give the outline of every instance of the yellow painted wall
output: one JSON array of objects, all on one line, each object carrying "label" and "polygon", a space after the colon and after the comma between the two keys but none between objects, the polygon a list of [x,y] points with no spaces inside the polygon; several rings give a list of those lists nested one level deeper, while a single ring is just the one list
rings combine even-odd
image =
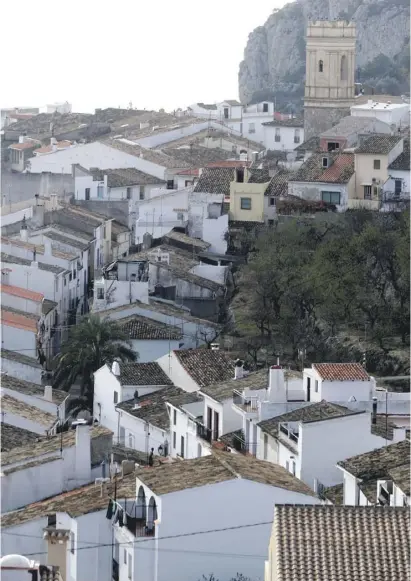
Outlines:
[{"label": "yellow painted wall", "polygon": [[[380,187],[388,178],[388,156],[379,154],[355,154],[355,192],[353,198],[357,199],[364,200],[364,184],[372,184],[373,178],[380,180]],[[374,160],[380,160],[380,170],[374,169]]]},{"label": "yellow painted wall", "polygon": [[[264,221],[264,192],[266,191],[269,182],[265,183],[247,183],[231,182],[230,187],[230,219],[237,221],[262,222]],[[241,209],[241,198],[251,198],[251,210],[245,210]]]}]

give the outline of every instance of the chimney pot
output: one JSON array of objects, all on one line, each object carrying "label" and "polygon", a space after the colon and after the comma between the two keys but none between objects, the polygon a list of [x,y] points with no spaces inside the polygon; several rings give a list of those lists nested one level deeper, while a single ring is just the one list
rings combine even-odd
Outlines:
[{"label": "chimney pot", "polygon": [[112,372],[115,376],[119,377],[120,375],[120,367],[118,362],[116,361],[114,361],[112,365]]},{"label": "chimney pot", "polygon": [[52,386],[45,386],[44,391],[44,399],[51,402],[53,401],[53,393]]}]

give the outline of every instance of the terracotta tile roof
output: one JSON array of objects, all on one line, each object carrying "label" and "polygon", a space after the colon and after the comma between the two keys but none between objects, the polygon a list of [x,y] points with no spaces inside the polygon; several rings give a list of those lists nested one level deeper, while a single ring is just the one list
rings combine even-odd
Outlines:
[{"label": "terracotta tile roof", "polygon": [[389,477],[393,480],[394,484],[400,488],[400,489],[405,495],[410,496],[410,464],[409,462],[399,466],[392,469],[388,470]]},{"label": "terracotta tile roof", "polygon": [[234,179],[234,167],[205,167],[194,188],[194,192],[200,192],[214,194],[223,194],[229,197],[230,191],[230,184]]},{"label": "terracotta tile roof", "polygon": [[[32,263],[32,261],[27,259],[22,258],[9,255],[2,252],[1,255],[1,262],[9,264],[18,264],[26,266],[30,266]],[[66,271],[66,269],[61,267],[45,264],[41,262],[38,262],[38,266],[39,270],[42,270],[54,273],[55,274],[60,274]]]},{"label": "terracotta tile roof", "polygon": [[269,462],[261,461],[249,456],[214,450],[210,455],[199,458],[164,464],[149,470],[143,469],[136,471],[136,475],[154,494],[163,495],[175,492],[209,485],[231,480],[242,479],[249,480],[313,497],[315,497],[314,492],[306,485],[280,466]]},{"label": "terracotta tile roof", "polygon": [[172,147],[172,143],[171,145],[161,150],[163,151],[177,160],[181,160],[195,167],[203,167],[210,163],[228,159],[233,157],[233,153],[221,148],[210,148],[197,144],[192,144],[180,147]]},{"label": "terracotta tile roof", "polygon": [[24,365],[40,369],[43,369],[36,359],[23,354],[12,351],[5,349],[1,349],[1,359],[7,359],[12,361],[16,361]]},{"label": "terracotta tile roof", "polygon": [[72,142],[71,141],[63,140],[64,141],[57,142],[55,145],[57,149],[55,150],[54,150],[52,145],[45,146],[38,149],[36,149],[35,154],[39,154],[48,153],[69,148],[72,144]]},{"label": "terracotta tile roof", "polygon": [[171,386],[150,394],[142,396],[137,399],[137,404],[140,406],[135,410],[135,403],[134,399],[120,403],[117,408],[137,418],[148,422],[152,425],[167,432],[170,428],[170,418],[166,403],[169,403],[175,407],[180,408],[186,404],[193,403],[200,400],[198,393],[189,393],[178,387]]},{"label": "terracotta tile roof", "polygon": [[[114,493],[113,482],[108,483],[106,494],[101,495],[101,485],[92,484],[28,505],[21,509],[11,512],[2,515],[2,527],[5,528],[18,525],[50,515],[54,515],[57,512],[63,512],[74,518],[95,512],[107,509],[109,497]],[[136,477],[134,472],[126,476],[117,478],[117,499],[135,499],[136,495]]]},{"label": "terracotta tile roof", "polygon": [[[9,414],[21,417],[34,422],[43,426],[45,431],[50,429],[57,423],[57,418],[51,414],[33,406],[29,405],[24,402],[6,394],[2,393],[1,396],[1,403],[2,413],[5,413],[5,419],[7,420]],[[4,459],[1,460],[4,466]]]},{"label": "terracotta tile roof", "polygon": [[303,152],[310,151],[315,151],[319,150],[320,146],[320,137],[318,136],[313,136],[295,148],[294,151],[299,151]]},{"label": "terracotta tile roof", "polygon": [[224,434],[223,435],[219,437],[218,441],[231,448],[236,448],[240,443],[244,442],[244,435],[242,429]]},{"label": "terracotta tile roof", "polygon": [[269,184],[265,192],[265,196],[276,197],[283,197],[288,195],[288,184],[294,173],[282,168],[277,171],[277,172],[271,179]]},{"label": "terracotta tile roof", "polygon": [[[35,458],[39,458],[46,455],[59,451],[62,443],[63,448],[69,448],[75,446],[76,438],[76,430],[70,430],[54,436],[46,437],[39,437],[38,442],[27,445],[23,444],[9,452],[2,454],[2,467],[9,466]],[[105,427],[99,426],[90,429],[91,451],[91,457],[92,465],[96,465],[103,460],[106,454],[110,451],[113,433]]]},{"label": "terracotta tile roof", "polygon": [[252,372],[240,379],[234,379],[234,372],[232,366],[230,378],[224,381],[208,385],[200,390],[201,392],[209,396],[218,402],[222,402],[233,397],[233,390],[258,390],[268,388],[268,370],[266,369]]},{"label": "terracotta tile roof", "polygon": [[297,128],[304,127],[304,120],[300,118],[294,118],[290,119],[285,119],[281,120],[277,119],[272,121],[263,123],[262,125],[266,126],[279,127],[288,127]]},{"label": "terracotta tile roof", "polygon": [[29,141],[22,143],[18,143],[10,145],[8,149],[17,150],[21,150],[32,149],[39,145],[39,142],[36,142]]},{"label": "terracotta tile roof", "polygon": [[387,478],[389,471],[400,466],[410,463],[410,444],[408,439],[400,442],[362,454],[347,459],[339,462],[336,464],[363,482]]},{"label": "terracotta tile roof", "polygon": [[312,368],[316,370],[322,379],[328,381],[370,381],[370,377],[361,364],[357,363],[316,363],[312,364]]},{"label": "terracotta tile roof", "polygon": [[200,349],[193,349],[177,350],[173,351],[175,356],[182,366],[200,388],[215,384],[222,381],[226,381],[234,377],[234,363],[224,351],[216,351],[209,349]]},{"label": "terracotta tile roof", "polygon": [[[350,153],[315,153],[308,158],[289,180],[293,182],[308,182],[335,183],[339,184],[344,183],[348,183],[355,171],[354,164],[354,154]],[[327,156],[331,165],[325,169],[323,166],[323,158]]]},{"label": "terracotta tile roof", "polygon": [[163,236],[163,240],[167,245],[171,240],[171,246],[173,241],[180,242],[187,248],[187,250],[192,251],[193,248],[198,251],[207,251],[211,244],[200,239],[191,237],[184,233],[172,230],[170,232]]},{"label": "terracotta tile roof", "polygon": [[40,435],[18,427],[12,425],[7,423],[2,422],[0,427],[1,447],[1,452],[8,452],[14,448],[22,446],[29,445],[34,442],[38,441],[41,437]]},{"label": "terracotta tile roof", "polygon": [[22,312],[15,312],[15,311],[5,307],[2,307],[1,312],[1,319],[2,325],[12,327],[37,333],[38,329],[37,324],[39,317],[37,317],[37,320],[27,315]]},{"label": "terracotta tile roof", "polygon": [[120,363],[120,381],[122,385],[141,386],[161,386],[174,385],[159,365],[157,362],[148,362],[146,363]]},{"label": "terracotta tile roof", "polygon": [[199,168],[195,169],[189,169],[178,171],[179,172],[175,175],[182,176],[191,176],[198,177],[199,175]]},{"label": "terracotta tile roof", "polygon": [[134,315],[133,316],[120,320],[119,324],[120,324],[124,332],[133,340],[178,340],[182,338],[182,332],[178,327],[172,326],[145,317]]},{"label": "terracotta tile roof", "polygon": [[330,501],[334,505],[343,505],[343,500],[344,484],[340,483],[333,486],[327,487],[322,491],[322,495],[325,499]]},{"label": "terracotta tile roof", "polygon": [[355,153],[358,154],[374,154],[387,155],[399,142],[402,138],[402,136],[380,135],[374,135],[367,138],[360,146],[356,148]]},{"label": "terracotta tile roof", "polygon": [[269,434],[274,437],[277,437],[280,423],[295,422],[308,423],[339,418],[354,415],[366,413],[362,411],[354,411],[346,407],[323,400],[323,401],[301,407],[289,412],[263,421],[258,424],[262,431]]},{"label": "terracotta tile roof", "polygon": [[272,537],[274,545],[271,549],[274,561],[271,563],[276,581],[329,581],[333,580],[350,581],[396,581],[409,579],[410,573],[410,513],[408,508],[397,507],[327,506],[281,505],[275,505]]},{"label": "terracotta tile roof", "polygon": [[[1,377],[1,387],[15,391],[24,394],[42,399],[44,399],[45,390],[44,387],[25,380],[19,379],[6,374]],[[52,402],[59,405],[69,397],[69,394],[61,390],[53,389],[52,392]]]},{"label": "terracotta tile roof", "polygon": [[145,148],[131,142],[124,141],[120,139],[108,138],[99,141],[107,146],[118,150],[136,157],[140,157],[150,162],[169,169],[181,169],[188,168],[189,164],[182,160],[175,160],[173,157],[159,151]]},{"label": "terracotta tile roof", "polygon": [[410,153],[409,138],[404,141],[404,150],[388,167],[389,170],[406,171],[410,171]]},{"label": "terracotta tile roof", "polygon": [[44,298],[43,294],[26,289],[19,287],[8,285],[2,284],[0,287],[0,291],[6,294],[11,295],[36,302],[42,302]]}]

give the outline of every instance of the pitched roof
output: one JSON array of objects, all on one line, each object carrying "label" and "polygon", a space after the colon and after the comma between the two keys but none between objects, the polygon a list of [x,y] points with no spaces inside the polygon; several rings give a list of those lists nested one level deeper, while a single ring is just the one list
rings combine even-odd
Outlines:
[{"label": "pitched roof", "polygon": [[379,135],[374,135],[367,138],[360,146],[356,148],[355,153],[358,154],[376,154],[387,155],[401,140],[403,136]]},{"label": "pitched roof", "polygon": [[236,479],[243,479],[315,497],[314,493],[307,485],[280,466],[269,462],[261,461],[249,456],[213,450],[212,454],[199,458],[164,464],[149,470],[138,470],[135,475],[155,494],[162,495],[184,490]]},{"label": "pitched roof", "polygon": [[36,302],[42,302],[44,298],[43,294],[19,287],[5,284],[1,284],[0,287],[1,292],[10,295],[18,297]]},{"label": "pitched roof", "polygon": [[37,359],[30,357],[26,355],[5,349],[1,349],[1,358],[10,360],[15,361],[28,366],[40,369],[43,369],[39,362],[38,364]]},{"label": "pitched roof", "polygon": [[133,316],[120,320],[120,324],[124,332],[128,335],[130,339],[139,340],[178,340],[182,338],[182,331],[177,327],[169,325],[138,315],[133,315]]},{"label": "pitched roof", "polygon": [[362,411],[354,411],[343,406],[322,400],[321,402],[316,403],[302,407],[296,409],[281,415],[262,421],[258,424],[262,431],[268,433],[274,437],[278,436],[279,423],[295,422],[308,423],[338,418],[365,413]]},{"label": "pitched roof", "polygon": [[408,462],[389,470],[388,469],[388,473],[389,477],[393,480],[394,484],[400,488],[400,489],[405,495],[410,496],[410,463]]},{"label": "pitched roof", "polygon": [[340,483],[333,486],[327,487],[322,490],[322,495],[325,499],[330,501],[334,505],[343,505],[344,487],[344,483]]},{"label": "pitched roof", "polygon": [[319,149],[320,145],[320,137],[318,136],[313,136],[299,145],[293,150],[295,151],[299,151],[303,152],[310,151],[316,151]]},{"label": "pitched roof", "polygon": [[[5,417],[7,420],[8,415],[20,416],[21,417],[39,424],[44,427],[44,431],[51,429],[56,424],[57,420],[57,417],[36,407],[30,405],[7,394],[3,393],[1,395],[1,403],[2,413],[5,413]],[[4,464],[4,457],[1,462]]]},{"label": "pitched roof", "polygon": [[233,153],[221,148],[211,148],[197,144],[188,145],[177,147],[168,146],[168,147],[161,150],[163,151],[177,160],[182,160],[194,167],[203,167],[213,162],[218,162],[222,160],[226,160],[233,157]]},{"label": "pitched roof", "polygon": [[[52,229],[43,232],[43,236],[53,241],[59,242],[65,245],[81,250],[85,250],[89,245],[87,242],[78,240],[60,233],[55,230],[60,230],[60,225],[53,224],[51,227]],[[79,233],[73,230],[71,231],[75,236]]]},{"label": "pitched roof", "polygon": [[234,379],[234,374],[231,366],[231,374],[230,378],[224,381],[208,385],[200,390],[201,392],[220,402],[233,398],[233,390],[256,390],[263,389],[268,387],[268,369],[263,369],[258,371],[252,372],[240,379]]},{"label": "pitched roof", "polygon": [[89,170],[92,175],[94,180],[100,181],[104,181],[104,176],[107,175],[107,183],[108,187],[124,187],[138,185],[142,185],[161,184],[166,182],[159,178],[133,168],[105,169],[103,170],[95,168]]},{"label": "pitched roof", "polygon": [[117,409],[122,410],[139,419],[146,421],[160,429],[165,430],[169,430],[170,426],[170,419],[166,404],[169,403],[175,407],[180,408],[186,404],[193,403],[200,400],[197,393],[189,393],[178,387],[172,386],[137,398],[137,403],[139,407],[136,408],[136,402],[134,399],[125,401],[117,405]]},{"label": "pitched roof", "polygon": [[172,382],[159,365],[157,362],[137,363],[133,362],[131,363],[120,363],[120,381],[122,385],[143,386],[160,386],[173,385]]},{"label": "pitched roof", "polygon": [[217,110],[217,105],[215,104],[207,104],[200,102],[199,102],[195,104],[202,108],[208,110]]},{"label": "pitched roof", "polygon": [[[293,182],[308,182],[335,183],[339,184],[344,183],[348,183],[355,171],[354,164],[354,154],[350,153],[315,153],[308,158],[289,180]],[[327,168],[323,167],[323,157],[327,157],[331,163]]]},{"label": "pitched roof", "polygon": [[40,145],[40,142],[36,141],[25,141],[27,142],[13,144],[8,147],[8,149],[19,150],[23,150],[35,148],[38,145]]},{"label": "pitched roof", "polygon": [[[1,262],[12,264],[18,264],[26,266],[30,266],[33,262],[30,260],[6,254],[2,252],[1,255]],[[54,273],[55,274],[60,274],[66,271],[66,269],[61,267],[46,264],[41,262],[37,262],[38,268],[41,270]]]},{"label": "pitched roof", "polygon": [[[61,445],[65,448],[69,448],[75,446],[76,440],[76,430],[70,430],[57,435],[46,437],[40,437],[36,443],[26,444],[19,446],[8,452],[2,454],[2,465],[3,467],[34,458],[38,458],[60,450]],[[98,462],[102,448],[100,441],[108,439],[111,441],[113,433],[105,427],[99,426],[94,426],[90,431],[92,465]],[[104,455],[109,447],[105,446]]]},{"label": "pitched roof", "polygon": [[375,119],[370,117],[350,116],[346,116],[338,123],[329,129],[320,134],[320,138],[343,137],[349,137],[350,135],[364,131],[368,129],[372,130],[375,125]]},{"label": "pitched roof", "polygon": [[200,388],[223,381],[227,381],[234,376],[234,362],[230,360],[229,356],[222,351],[217,351],[199,348],[195,349],[173,350],[175,356],[185,370],[197,384]]},{"label": "pitched roof", "polygon": [[362,454],[338,462],[336,464],[363,482],[386,478],[389,471],[410,462],[410,444],[407,439],[400,442]]},{"label": "pitched roof", "polygon": [[179,242],[186,246],[192,250],[193,248],[197,251],[207,251],[211,244],[200,239],[189,236],[181,232],[175,230],[171,230],[170,232],[163,236],[163,239],[166,244],[171,240],[172,241]]},{"label": "pitched roof", "polygon": [[[1,387],[22,393],[27,395],[44,399],[45,392],[45,388],[34,383],[13,377],[7,374],[3,374],[1,380]],[[61,390],[53,389],[52,392],[52,402],[59,405],[69,397],[69,394]]]},{"label": "pitched roof", "polygon": [[57,142],[55,145],[56,149],[53,148],[53,145],[44,146],[40,148],[36,149],[36,154],[50,153],[57,150],[63,150],[69,148],[72,144],[72,142],[67,140],[62,140],[64,141]]},{"label": "pitched roof", "polygon": [[[18,525],[50,515],[60,512],[66,513],[73,518],[106,509],[108,505],[109,498],[113,493],[113,482],[108,483],[106,494],[101,495],[101,487],[94,484],[84,486],[41,501],[30,504],[18,510],[7,513],[2,515],[2,527],[4,528]],[[117,499],[135,499],[136,495],[136,487],[135,472],[116,479],[117,493]]]},{"label": "pitched roof", "polygon": [[272,121],[263,123],[262,125],[266,126],[279,127],[283,127],[281,126],[288,127],[297,128],[304,127],[304,120],[300,118],[291,118],[287,119],[276,119]]},{"label": "pitched roof", "polygon": [[410,574],[410,513],[408,508],[396,507],[382,507],[311,505],[276,505],[274,511],[273,535],[275,560],[271,564],[275,572],[275,578],[279,581],[326,581],[330,580],[371,581],[396,581],[408,579]]},{"label": "pitched roof", "polygon": [[205,167],[203,170],[195,186],[193,191],[213,194],[223,194],[226,196],[230,194],[230,184],[234,179],[234,167]]},{"label": "pitched roof", "polygon": [[409,139],[404,140],[404,150],[388,167],[389,170],[406,171],[410,171],[410,152]]},{"label": "pitched roof", "polygon": [[312,368],[317,371],[322,379],[328,381],[370,381],[370,377],[361,364],[357,363],[316,363],[312,364]]},{"label": "pitched roof", "polygon": [[222,102],[225,103],[231,106],[241,106],[241,103],[237,100],[226,100]]},{"label": "pitched roof", "polygon": [[265,195],[268,196],[280,197],[288,195],[288,183],[292,177],[293,173],[286,169],[280,168],[276,173],[270,180],[270,182],[265,192]]},{"label": "pitched roof", "polygon": [[107,138],[99,141],[107,146],[131,155],[144,159],[150,162],[169,169],[183,169],[191,166],[184,161],[180,160],[175,160],[173,157],[169,156],[162,152],[142,147],[130,141],[125,141],[122,139]]},{"label": "pitched roof", "polygon": [[37,324],[39,320],[40,316],[30,316],[30,314],[15,310],[8,307],[2,306],[1,311],[1,317],[2,325],[28,331],[35,333],[38,331]]},{"label": "pitched roof", "polygon": [[7,452],[15,448],[22,446],[28,445],[39,440],[41,436],[35,433],[28,430],[23,429],[10,424],[2,422],[0,427],[1,447],[1,452]]}]

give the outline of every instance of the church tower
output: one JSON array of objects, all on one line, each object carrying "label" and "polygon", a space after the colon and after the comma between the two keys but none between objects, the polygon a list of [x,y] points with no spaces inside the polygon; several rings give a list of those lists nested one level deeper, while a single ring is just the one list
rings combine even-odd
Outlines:
[{"label": "church tower", "polygon": [[355,69],[356,28],[353,22],[335,20],[333,21],[317,21],[308,23],[306,43],[306,73],[304,107],[304,138],[308,139],[330,128],[350,113],[350,106],[354,103],[355,87],[354,81]]}]

